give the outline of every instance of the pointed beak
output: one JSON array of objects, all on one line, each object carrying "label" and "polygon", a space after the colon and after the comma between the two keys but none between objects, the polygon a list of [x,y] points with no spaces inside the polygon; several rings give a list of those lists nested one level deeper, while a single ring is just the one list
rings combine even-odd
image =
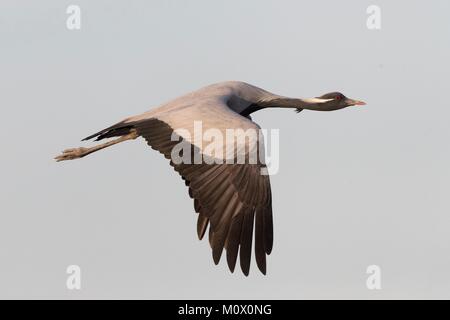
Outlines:
[{"label": "pointed beak", "polygon": [[347,99],[347,104],[350,106],[360,106],[365,105],[367,104],[363,101],[355,100],[351,99]]}]

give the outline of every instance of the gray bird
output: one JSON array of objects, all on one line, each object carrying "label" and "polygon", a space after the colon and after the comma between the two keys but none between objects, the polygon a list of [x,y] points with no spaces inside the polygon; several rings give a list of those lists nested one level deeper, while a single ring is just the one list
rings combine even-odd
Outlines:
[{"label": "gray bird", "polygon": [[[163,154],[189,187],[189,194],[194,200],[194,208],[198,214],[197,231],[199,239],[202,239],[209,225],[209,237],[214,263],[218,264],[224,247],[229,268],[233,273],[239,253],[241,268],[246,277],[249,273],[252,248],[253,229],[255,229],[255,255],[257,266],[262,273],[266,275],[266,256],[271,253],[273,242],[272,202],[269,176],[260,172],[265,167],[264,160],[260,155],[255,163],[228,163],[230,154],[225,152],[220,158],[215,153],[212,157],[223,161],[207,162],[206,148],[195,136],[195,122],[201,121],[203,131],[210,129],[218,130],[226,136],[226,130],[234,129],[238,132],[244,132],[249,129],[257,131],[261,128],[251,120],[250,113],[267,108],[292,108],[299,112],[304,109],[319,111],[331,111],[366,104],[361,101],[350,99],[338,92],[329,93],[316,98],[290,98],[274,94],[244,82],[230,81],[210,85],[182,96],[144,113],[129,117],[82,140],[86,140],[96,138],[95,142],[106,138],[119,137],[114,140],[88,148],[84,147],[64,150],[61,155],[54,158],[58,161],[77,159],[115,144],[142,136],[149,146]],[[180,140],[187,144],[192,156],[205,153],[205,160],[200,162],[184,162],[174,161],[172,151]],[[248,157],[253,150],[250,139],[237,139],[237,143],[231,142],[235,148],[231,157],[235,157],[238,151]],[[257,145],[263,146],[262,136],[258,135],[254,139]]]}]

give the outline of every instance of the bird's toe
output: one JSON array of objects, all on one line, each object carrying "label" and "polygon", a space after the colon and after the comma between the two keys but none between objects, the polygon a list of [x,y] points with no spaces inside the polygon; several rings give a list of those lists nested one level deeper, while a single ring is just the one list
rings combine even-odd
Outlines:
[{"label": "bird's toe", "polygon": [[83,157],[85,154],[86,148],[74,148],[70,149],[67,149],[61,152],[63,153],[59,155],[54,158],[58,163],[60,161],[71,160]]}]

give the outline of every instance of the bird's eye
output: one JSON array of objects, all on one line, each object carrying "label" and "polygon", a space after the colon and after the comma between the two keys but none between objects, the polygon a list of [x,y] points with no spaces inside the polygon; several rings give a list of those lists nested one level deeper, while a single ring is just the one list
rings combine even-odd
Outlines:
[{"label": "bird's eye", "polygon": [[340,94],[336,96],[336,100],[340,100],[344,97]]}]

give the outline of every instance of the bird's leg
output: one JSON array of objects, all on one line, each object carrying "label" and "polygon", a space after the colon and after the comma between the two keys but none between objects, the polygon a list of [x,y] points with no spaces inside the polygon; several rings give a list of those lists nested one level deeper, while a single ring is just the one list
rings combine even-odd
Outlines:
[{"label": "bird's leg", "polygon": [[135,139],[139,136],[134,128],[132,129],[129,134],[122,136],[117,139],[101,144],[88,148],[84,147],[68,149],[64,150],[61,155],[55,157],[54,159],[59,162],[60,161],[71,160],[81,158],[87,155],[100,150],[121,142]]}]

